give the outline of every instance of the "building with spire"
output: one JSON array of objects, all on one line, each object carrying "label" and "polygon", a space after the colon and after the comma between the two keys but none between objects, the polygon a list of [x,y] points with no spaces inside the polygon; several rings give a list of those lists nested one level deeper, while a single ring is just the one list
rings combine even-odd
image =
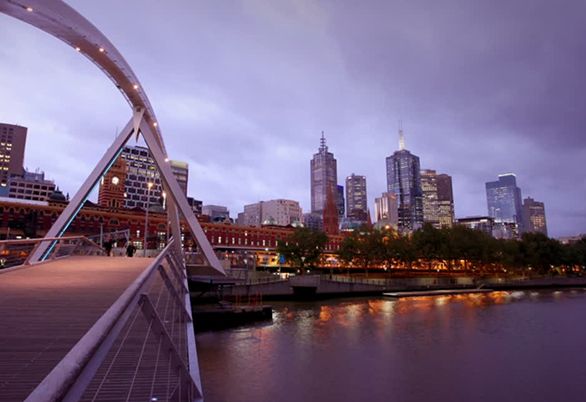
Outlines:
[{"label": "building with spire", "polygon": [[326,201],[325,206],[323,212],[323,229],[326,234],[331,235],[337,235],[339,232],[339,227],[338,214],[336,206],[336,197],[334,194],[334,187],[330,187],[327,191],[326,197]]},{"label": "building with spire", "polygon": [[[333,154],[328,149],[323,131],[320,141],[320,146],[317,153],[313,155],[310,165],[311,195],[311,212],[314,213],[322,214],[325,207],[327,195],[330,190],[337,195],[337,162]],[[334,197],[334,206],[336,202]]]},{"label": "building with spire", "polygon": [[399,150],[394,152],[393,155],[386,158],[387,185],[387,192],[393,193],[397,195],[398,203],[398,222],[399,230],[403,232],[411,232],[421,227],[423,223],[423,201],[420,172],[420,161],[418,156],[411,154],[405,147],[405,137],[401,126],[399,129]]}]

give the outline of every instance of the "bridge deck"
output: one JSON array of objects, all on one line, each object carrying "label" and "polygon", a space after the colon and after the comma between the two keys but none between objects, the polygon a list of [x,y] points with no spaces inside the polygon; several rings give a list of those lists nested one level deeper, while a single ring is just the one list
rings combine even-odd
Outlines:
[{"label": "bridge deck", "polygon": [[116,257],[70,257],[48,263],[0,274],[0,401],[12,401],[23,400],[43,379],[149,264],[153,259]]}]

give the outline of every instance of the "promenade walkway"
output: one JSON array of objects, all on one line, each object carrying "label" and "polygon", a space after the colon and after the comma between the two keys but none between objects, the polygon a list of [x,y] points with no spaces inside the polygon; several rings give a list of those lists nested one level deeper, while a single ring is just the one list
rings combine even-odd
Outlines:
[{"label": "promenade walkway", "polygon": [[153,260],[149,258],[136,258],[90,256],[86,257],[69,257],[38,265],[0,272],[0,401],[23,401],[55,366],[141,273]]}]

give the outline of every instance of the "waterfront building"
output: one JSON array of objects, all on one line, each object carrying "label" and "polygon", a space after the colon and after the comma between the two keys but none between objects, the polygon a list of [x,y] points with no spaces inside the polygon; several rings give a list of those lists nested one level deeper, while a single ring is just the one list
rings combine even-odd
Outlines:
[{"label": "waterfront building", "polygon": [[386,192],[381,194],[381,197],[375,197],[375,205],[374,209],[375,213],[376,227],[379,228],[389,226],[396,230],[398,229],[398,200],[397,195],[391,192]]},{"label": "waterfront building", "polygon": [[44,172],[40,171],[34,172],[30,172],[25,170],[23,175],[14,175],[9,178],[8,193],[9,198],[13,198],[20,199],[38,201],[48,201],[57,188],[54,181],[45,179]]},{"label": "waterfront building", "polygon": [[24,156],[27,133],[27,128],[21,126],[3,123],[0,123],[0,195],[8,196],[8,189],[10,178],[12,175],[21,176],[24,174]]},{"label": "waterfront building", "polygon": [[[220,258],[224,258],[229,254],[240,252],[255,255],[261,262],[262,255],[268,250],[274,260],[274,265],[278,266],[278,259],[275,252],[279,242],[284,241],[290,236],[294,229],[290,227],[247,227],[210,222],[200,219],[201,226],[208,240]],[[66,206],[66,202],[36,201],[0,198],[0,237],[5,238],[9,233],[11,238],[25,235],[25,230],[31,231],[30,237],[41,237],[45,235],[56,218]],[[143,211],[136,209],[126,209],[114,210],[87,202],[68,228],[66,235],[100,236],[98,234],[125,230],[129,231],[130,241],[138,246],[142,247],[145,220]],[[160,212],[153,212],[149,215],[148,226],[148,239],[151,249],[161,245],[159,233],[165,233],[167,226],[167,214]],[[340,235],[329,235],[325,251],[336,252],[343,239]],[[186,229],[183,233],[185,248],[192,247],[193,243],[190,232]]]},{"label": "waterfront building", "polygon": [[452,183],[452,177],[447,174],[437,174],[436,177],[438,210],[438,219],[440,227],[453,227],[455,211],[454,210],[454,203]]},{"label": "waterfront building", "polygon": [[518,229],[522,228],[522,215],[521,192],[520,188],[516,185],[516,176],[511,173],[498,175],[498,181],[486,182],[486,191],[488,211],[488,215],[494,218],[495,222],[500,223],[512,223],[516,225]]},{"label": "waterfront building", "polygon": [[319,148],[317,153],[313,155],[310,165],[311,195],[311,212],[314,213],[322,214],[324,210],[328,189],[337,189],[337,162],[334,157],[333,153],[329,152],[326,144],[326,140],[323,131]]},{"label": "waterfront building", "polygon": [[244,206],[244,210],[241,217],[239,213],[238,223],[242,225],[253,226],[259,227],[264,224],[270,224],[278,226],[286,226],[302,222],[303,218],[302,209],[297,201],[282,199],[274,199],[276,200],[262,201]]},{"label": "waterfront building", "polygon": [[547,236],[547,227],[545,213],[544,202],[535,201],[532,197],[526,197],[523,202],[523,228],[524,232],[528,232],[541,233]]},{"label": "waterfront building", "polygon": [[189,166],[187,162],[180,161],[176,160],[170,160],[169,162],[171,170],[179,185],[185,196],[187,196],[188,188],[188,182]]},{"label": "waterfront building", "polygon": [[425,223],[429,223],[436,228],[440,228],[439,221],[439,214],[438,197],[437,180],[436,182],[437,175],[435,170],[425,169],[421,169],[421,181],[423,209],[423,220]]},{"label": "waterfront building", "polygon": [[366,180],[365,176],[356,175],[353,173],[346,178],[346,205],[347,217],[366,222],[367,218],[367,195]]},{"label": "waterfront building", "polygon": [[202,214],[208,216],[212,222],[219,222],[230,221],[230,214],[228,208],[224,206],[214,205],[203,205],[202,210]]},{"label": "waterfront building", "polygon": [[396,194],[398,198],[398,208],[399,230],[403,232],[411,232],[420,228],[423,223],[423,204],[420,173],[420,164],[419,157],[410,153],[405,147],[405,143],[403,131],[401,128],[398,133],[400,137],[399,144],[399,150],[394,152],[393,155],[386,158],[387,181],[387,192],[391,192]]},{"label": "waterfront building", "polygon": [[336,204],[339,218],[342,219],[345,215],[345,203],[344,190],[344,186],[340,185],[337,185],[337,200]]},{"label": "waterfront building", "polygon": [[98,196],[98,205],[104,208],[111,208],[115,209],[124,208],[126,199],[125,185],[127,173],[127,166],[125,160],[122,158],[118,158],[108,171],[101,179]]}]

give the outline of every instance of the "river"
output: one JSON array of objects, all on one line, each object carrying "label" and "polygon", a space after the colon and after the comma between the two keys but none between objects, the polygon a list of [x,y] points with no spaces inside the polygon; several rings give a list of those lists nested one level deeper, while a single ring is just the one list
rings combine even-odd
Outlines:
[{"label": "river", "polygon": [[409,298],[394,300],[382,298],[360,298],[305,302],[274,302],[273,321],[230,330],[200,333],[197,338],[200,366],[206,402],[349,401],[443,402],[504,401],[586,402],[586,290],[567,290],[562,291],[524,291]]}]

